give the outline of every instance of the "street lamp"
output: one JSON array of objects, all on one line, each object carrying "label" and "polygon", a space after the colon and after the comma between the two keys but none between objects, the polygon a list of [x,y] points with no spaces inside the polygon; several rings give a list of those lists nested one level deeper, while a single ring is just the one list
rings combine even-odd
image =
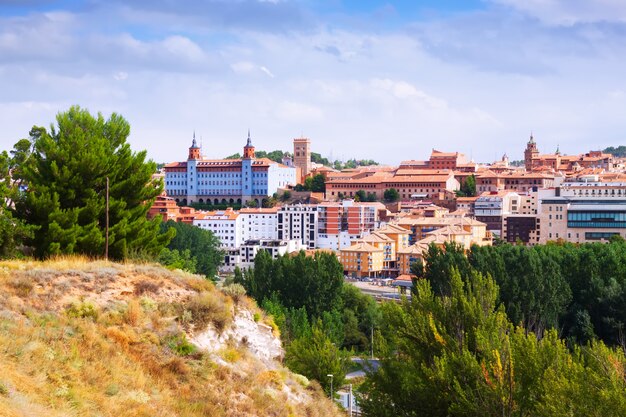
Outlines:
[{"label": "street lamp", "polygon": [[327,374],[327,378],[328,376],[330,379],[330,397],[332,400],[333,396],[333,374]]}]

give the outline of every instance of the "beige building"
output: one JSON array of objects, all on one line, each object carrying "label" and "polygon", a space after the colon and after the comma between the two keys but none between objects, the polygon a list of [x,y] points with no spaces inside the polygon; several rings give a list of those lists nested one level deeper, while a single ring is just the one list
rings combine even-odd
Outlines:
[{"label": "beige building", "polygon": [[539,219],[541,226],[539,233],[539,244],[560,239],[577,243],[601,241],[607,241],[614,235],[620,235],[626,238],[626,182],[565,182],[559,187],[539,191],[538,204]]},{"label": "beige building", "polygon": [[379,277],[383,270],[384,260],[384,250],[363,242],[359,242],[352,246],[341,250],[339,257],[345,272],[349,275],[356,278],[369,277]]}]

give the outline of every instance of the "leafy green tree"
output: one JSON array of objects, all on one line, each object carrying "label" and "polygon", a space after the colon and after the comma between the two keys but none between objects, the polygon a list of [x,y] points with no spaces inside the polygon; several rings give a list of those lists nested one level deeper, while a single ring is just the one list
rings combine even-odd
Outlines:
[{"label": "leafy green tree", "polygon": [[367,196],[365,191],[363,190],[358,190],[355,194],[355,201],[359,201],[363,202],[367,201]]},{"label": "leafy green tree", "polygon": [[312,177],[311,186],[311,191],[316,192],[325,192],[326,189],[325,182],[326,181],[324,175],[320,174],[316,174],[316,175]]},{"label": "leafy green tree", "polygon": [[311,177],[306,177],[304,183],[304,189],[308,191],[311,191],[313,186],[313,178]]},{"label": "leafy green tree", "polygon": [[[171,238],[172,234],[159,234],[160,217],[148,221],[146,215],[155,198],[162,192],[163,182],[151,179],[156,167],[154,162],[146,160],[146,152],[133,153],[126,141],[131,128],[124,118],[114,112],[107,121],[100,113],[96,118],[86,110],[74,105],[66,112],[57,114],[57,126],[51,126],[49,131],[44,128],[34,127],[31,132],[32,153],[25,157],[14,179],[28,188],[16,201],[15,214],[25,222],[36,227],[33,238],[28,240],[39,257],[61,254],[81,253],[92,256],[102,256],[105,251],[105,212],[106,178],[110,178],[110,225],[109,256],[114,259],[122,259],[134,252],[141,252],[157,256]],[[29,148],[27,142],[19,141],[13,155],[25,156]]]},{"label": "leafy green tree", "polygon": [[158,259],[159,263],[171,269],[179,269],[194,273],[196,272],[197,262],[196,258],[192,257],[191,252],[188,248],[179,252],[177,249],[171,250],[165,247],[161,252]]},{"label": "leafy green tree", "polygon": [[27,225],[22,221],[14,216],[11,210],[11,205],[17,196],[19,185],[13,181],[11,173],[16,169],[22,168],[15,164],[16,156],[10,157],[5,150],[0,155],[0,258],[7,258],[15,256],[18,252],[18,248],[29,238],[33,237],[33,228]]},{"label": "leafy green tree", "polygon": [[369,373],[362,387],[361,408],[365,416],[545,416],[574,415],[621,416],[626,412],[624,368],[626,361],[621,350],[608,348],[600,343],[570,351],[554,330],[547,331],[541,340],[521,327],[515,328],[508,320],[503,310],[497,306],[498,290],[494,280],[474,271],[464,279],[454,267],[451,272],[449,294],[436,295],[427,280],[419,280],[412,301],[405,300],[400,304],[388,303],[383,306],[386,339],[389,346],[380,352],[381,365],[378,371]]},{"label": "leafy green tree", "polygon": [[370,202],[374,202],[378,201],[377,195],[374,193],[367,193],[367,196],[365,201]]},{"label": "leafy green tree", "polygon": [[280,199],[283,203],[284,202],[288,201],[291,197],[292,195],[290,191],[288,190],[286,190],[281,194]]},{"label": "leafy green tree", "polygon": [[258,205],[256,201],[257,200],[250,200],[246,202],[246,206],[252,208],[256,208]]},{"label": "leafy green tree", "polygon": [[304,337],[294,340],[288,347],[286,353],[285,362],[290,369],[307,377],[318,381],[326,391],[330,391],[330,378],[326,375],[333,374],[333,387],[341,387],[345,380],[345,376],[349,366],[350,360],[350,352],[341,349],[335,345],[319,326],[314,326],[309,337]]},{"label": "leafy green tree", "polygon": [[171,229],[175,231],[175,235],[167,247],[171,250],[177,250],[182,254],[188,249],[192,258],[196,260],[196,272],[211,278],[214,277],[224,258],[224,254],[220,247],[219,239],[211,232],[192,225],[180,222],[169,221],[162,224],[161,228],[163,233],[170,233]]},{"label": "leafy green tree", "polygon": [[394,188],[391,188],[384,191],[384,200],[387,202],[395,202],[399,200],[400,196],[399,192]]},{"label": "leafy green tree", "polygon": [[476,196],[476,182],[474,174],[468,176],[463,183],[460,190],[463,196],[469,197],[473,197]]},{"label": "leafy green tree", "polygon": [[240,153],[236,153],[226,157],[225,159],[241,159],[241,157],[242,157]]}]

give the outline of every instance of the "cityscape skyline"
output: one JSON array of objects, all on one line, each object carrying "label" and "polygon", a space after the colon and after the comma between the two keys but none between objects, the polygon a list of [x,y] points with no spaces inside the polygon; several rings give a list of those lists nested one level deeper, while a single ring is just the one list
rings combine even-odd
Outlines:
[{"label": "cityscape skyline", "polygon": [[492,162],[507,153],[511,160],[522,160],[524,146],[532,131],[542,152],[554,152],[558,145],[563,153],[576,154],[622,144],[622,132],[626,131],[626,91],[624,51],[626,4],[607,0],[583,2],[490,0],[486,1],[414,2],[245,0],[239,1],[203,1],[180,9],[167,2],[34,1],[0,1],[0,116],[2,149],[10,149],[17,140],[26,136],[32,125],[49,126],[56,114],[75,103],[106,116],[115,111],[131,122],[130,142],[135,149],[147,149],[151,158],[162,163],[183,158],[194,129],[208,157],[220,158],[238,151],[249,127],[258,150],[289,150],[292,138],[304,135],[312,140],[312,151],[339,159],[373,159],[384,164],[397,164],[404,159],[427,159],[432,148],[463,153],[478,162]]}]

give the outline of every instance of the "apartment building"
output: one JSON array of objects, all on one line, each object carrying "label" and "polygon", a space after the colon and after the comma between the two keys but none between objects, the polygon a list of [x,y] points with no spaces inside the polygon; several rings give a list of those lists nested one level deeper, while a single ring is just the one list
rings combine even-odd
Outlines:
[{"label": "apartment building", "polygon": [[268,252],[273,259],[277,259],[278,257],[305,249],[299,239],[285,240],[278,240],[256,239],[244,242],[239,249],[239,253],[238,264],[240,268],[247,269],[254,266],[254,260],[257,254],[260,250],[264,250]]},{"label": "apartment building", "polygon": [[277,214],[277,236],[278,240],[299,240],[308,249],[313,249],[317,247],[318,221],[318,206],[310,204],[295,204],[280,207]]},{"label": "apartment building", "polygon": [[491,245],[491,233],[488,233],[486,224],[478,220],[466,217],[447,217],[441,218],[411,217],[405,217],[397,220],[395,225],[402,227],[409,231],[408,242],[410,246],[426,238],[429,233],[438,229],[456,225],[471,233],[471,244],[475,244],[480,246]]},{"label": "apartment building", "polygon": [[240,223],[240,228],[241,242],[252,240],[278,240],[278,207],[273,208],[244,208],[239,211]]},{"label": "apartment building", "polygon": [[626,183],[622,182],[564,182],[558,187],[539,191],[539,200],[538,209],[541,226],[539,233],[539,243],[562,239],[567,241],[579,243],[601,241],[607,241],[614,235],[620,235],[626,238]]},{"label": "apartment building", "polygon": [[380,226],[380,216],[382,212],[386,212],[386,207],[381,203],[373,202],[355,202],[352,200],[345,200],[341,202],[326,202],[318,204],[318,215],[317,248],[339,250],[349,246],[357,240],[362,238]]},{"label": "apartment building", "polygon": [[380,248],[371,245],[364,242],[360,242],[340,251],[339,259],[343,266],[344,272],[354,278],[373,277],[380,277],[383,271],[384,259],[384,250]]},{"label": "apartment building", "polygon": [[485,192],[479,196],[475,203],[474,213],[477,220],[483,222],[487,225],[487,229],[495,236],[503,238],[504,220],[508,215],[518,213],[521,201],[519,193],[511,191],[492,191],[490,192]]},{"label": "apartment building", "polygon": [[241,216],[230,208],[230,209],[207,212],[197,212],[193,221],[193,225],[212,232],[220,241],[222,248],[238,248],[242,242],[242,236],[240,231],[241,227]]}]

